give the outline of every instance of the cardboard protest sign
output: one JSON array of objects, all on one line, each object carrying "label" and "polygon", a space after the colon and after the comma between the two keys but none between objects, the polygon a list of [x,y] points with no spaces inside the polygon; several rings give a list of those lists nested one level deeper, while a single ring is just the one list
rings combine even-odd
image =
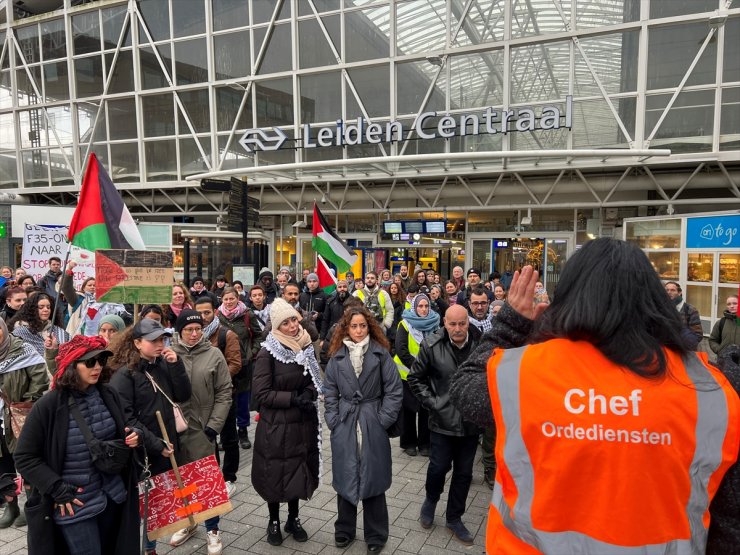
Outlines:
[{"label": "cardboard protest sign", "polygon": [[98,302],[104,302],[142,304],[165,304],[171,302],[174,279],[172,252],[129,250],[106,250],[96,250],[96,297]]},{"label": "cardboard protest sign", "polygon": [[184,487],[180,490],[173,470],[156,475],[151,478],[147,514],[144,514],[144,483],[139,483],[141,517],[146,519],[148,538],[152,540],[168,536],[179,530],[191,525],[189,517],[191,515],[195,523],[200,523],[210,518],[229,512],[232,508],[226,490],[224,479],[214,455],[178,467]]},{"label": "cardboard protest sign", "polygon": [[[68,242],[67,238],[68,226],[50,225],[40,225],[24,224],[24,231],[21,267],[38,282],[48,271],[48,259],[54,256],[58,257],[64,262],[68,247]],[[90,277],[95,277],[94,253],[90,251],[73,246],[70,252],[70,260],[75,260],[78,265],[74,268],[73,278],[75,287],[79,288],[84,280]]]}]

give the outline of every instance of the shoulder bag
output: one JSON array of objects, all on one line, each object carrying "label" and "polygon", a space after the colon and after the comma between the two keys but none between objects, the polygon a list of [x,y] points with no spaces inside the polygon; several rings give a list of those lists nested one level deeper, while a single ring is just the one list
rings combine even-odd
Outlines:
[{"label": "shoulder bag", "polygon": [[188,425],[181,408],[178,404],[172,401],[159,385],[149,372],[145,371],[145,374],[152,384],[155,390],[160,392],[171,405],[173,409],[176,427],[176,431],[179,433],[183,433],[188,429]]},{"label": "shoulder bag", "polygon": [[11,429],[13,436],[17,439],[19,438],[24,424],[33,406],[33,402],[28,401],[14,402],[10,401],[5,393],[0,392],[0,396],[8,407]]},{"label": "shoulder bag", "polygon": [[94,437],[90,428],[82,415],[74,398],[70,395],[68,404],[72,415],[75,419],[84,437],[90,451],[93,464],[97,470],[109,474],[118,474],[124,470],[129,464],[131,455],[131,450],[125,443],[124,439],[100,440]]}]

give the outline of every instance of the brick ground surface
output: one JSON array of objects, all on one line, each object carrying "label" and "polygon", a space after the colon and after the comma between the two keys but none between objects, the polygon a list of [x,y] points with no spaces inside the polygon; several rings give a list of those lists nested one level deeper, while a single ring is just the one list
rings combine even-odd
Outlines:
[{"label": "brick ground surface", "polygon": [[[334,522],[336,518],[336,495],[331,485],[331,456],[328,432],[325,426],[324,457],[324,474],[322,482],[312,498],[300,504],[300,518],[310,538],[306,543],[297,543],[289,535],[280,547],[273,547],[266,542],[267,506],[252,487],[250,478],[251,450],[242,450],[236,492],[232,498],[233,510],[221,518],[220,526],[225,554],[254,553],[273,555],[307,554],[338,555],[344,552],[348,555],[358,555],[366,552],[366,546],[362,539],[362,512],[358,514],[358,539],[345,550],[334,547]],[[446,491],[438,504],[434,526],[428,530],[423,529],[418,521],[420,508],[424,498],[424,487],[428,458],[419,456],[409,457],[399,448],[399,439],[392,439],[394,481],[386,493],[389,512],[390,535],[383,553],[410,554],[484,553],[485,523],[490,491],[484,482],[479,450],[474,469],[474,476],[463,521],[476,538],[474,546],[464,546],[451,536],[445,526]],[[0,531],[0,552],[4,555],[26,555],[26,529],[12,527]],[[165,543],[158,543],[158,553],[172,555],[207,554],[205,528],[201,525],[197,533],[182,546],[173,549]],[[281,521],[287,517],[287,505],[281,510]],[[253,424],[249,431],[252,438],[255,428]]]}]

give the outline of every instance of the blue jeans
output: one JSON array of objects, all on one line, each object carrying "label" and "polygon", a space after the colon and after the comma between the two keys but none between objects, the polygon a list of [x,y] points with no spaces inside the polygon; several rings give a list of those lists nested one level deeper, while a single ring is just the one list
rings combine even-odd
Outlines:
[{"label": "blue jeans", "polygon": [[236,404],[236,420],[238,429],[242,429],[250,426],[250,410],[249,408],[251,395],[251,391],[245,391],[247,392],[238,393],[233,397]]},{"label": "blue jeans", "polygon": [[121,506],[108,499],[106,509],[97,516],[80,521],[58,526],[71,553],[75,555],[100,555],[114,552],[116,543],[116,532],[119,519]]}]

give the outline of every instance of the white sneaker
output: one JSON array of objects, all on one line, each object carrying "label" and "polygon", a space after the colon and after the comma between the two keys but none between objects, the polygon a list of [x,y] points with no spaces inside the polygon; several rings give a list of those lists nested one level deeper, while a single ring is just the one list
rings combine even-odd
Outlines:
[{"label": "white sneaker", "polygon": [[235,483],[230,481],[226,481],[225,483],[227,496],[230,498],[233,496],[236,491],[237,487]]},{"label": "white sneaker", "polygon": [[174,547],[181,545],[194,535],[197,529],[197,525],[182,529],[174,533],[171,538],[169,544]]},{"label": "white sneaker", "polygon": [[221,555],[223,548],[219,530],[215,530],[207,532],[207,551],[209,555]]}]

